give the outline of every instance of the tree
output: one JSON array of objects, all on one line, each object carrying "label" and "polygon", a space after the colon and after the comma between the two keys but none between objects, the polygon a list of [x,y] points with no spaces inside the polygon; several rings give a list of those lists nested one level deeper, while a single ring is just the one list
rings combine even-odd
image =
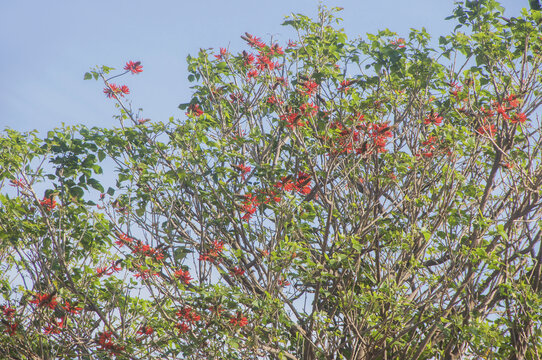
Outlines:
[{"label": "tree", "polygon": [[[343,31],[333,27],[338,9],[321,8],[317,20],[294,14],[284,22],[300,35],[286,46],[244,34],[248,49],[238,54],[205,50],[188,59],[189,80],[194,82],[192,99],[179,107],[186,111],[186,119],[155,123],[139,116],[124,99],[130,89],[111,83],[113,69],[105,66],[91,70],[85,77],[105,81],[104,93],[118,105],[120,127],[108,129],[78,127],[52,130],[43,141],[34,134],[5,130],[0,148],[0,177],[3,187],[0,206],[2,322],[1,357],[9,359],[384,359],[484,358],[489,359],[539,359],[542,352],[541,144],[540,12],[525,10],[520,17],[505,19],[497,2],[488,0],[459,4],[450,18],[459,22],[453,34],[439,38],[439,50],[430,49],[430,34],[413,29],[406,39],[388,30],[349,41]],[[99,179],[103,166],[115,166],[117,179],[106,191]],[[128,62],[125,73],[142,72],[141,62]]]}]

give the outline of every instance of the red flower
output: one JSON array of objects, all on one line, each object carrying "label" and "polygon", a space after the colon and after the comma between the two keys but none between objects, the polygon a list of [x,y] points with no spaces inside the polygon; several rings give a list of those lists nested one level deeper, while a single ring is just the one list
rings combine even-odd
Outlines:
[{"label": "red flower", "polygon": [[439,114],[432,111],[431,112],[428,117],[424,119],[424,123],[425,125],[434,124],[438,125],[442,123],[443,117],[441,116],[439,116]]},{"label": "red flower", "polygon": [[296,112],[289,112],[291,113],[284,114],[279,116],[281,120],[285,121],[288,123],[287,127],[293,128],[299,126],[304,126],[306,122],[302,121],[302,117],[300,113]]},{"label": "red flower", "polygon": [[40,201],[40,205],[44,207],[46,211],[50,211],[56,207],[57,206],[57,202],[54,199],[50,198],[44,198],[44,199]]},{"label": "red flower", "polygon": [[509,109],[505,108],[502,104],[496,103],[495,102],[494,107],[499,115],[500,114],[504,119],[509,120],[510,118],[508,114],[507,115],[507,111],[509,111]]},{"label": "red flower", "polygon": [[242,56],[243,54],[243,59],[245,67],[246,66],[250,66],[254,60],[255,59],[253,55],[254,54],[250,54],[245,51],[243,51]]},{"label": "red flower", "polygon": [[481,135],[486,135],[492,137],[496,134],[497,130],[497,128],[492,123],[491,125],[487,124],[482,126],[481,126],[476,129],[476,132]]},{"label": "red flower", "polygon": [[214,240],[211,246],[211,247],[208,252],[201,254],[199,260],[201,260],[215,262],[218,257],[219,257],[223,250],[224,245],[222,241]]},{"label": "red flower", "polygon": [[396,46],[399,48],[404,48],[405,46],[405,40],[402,38],[398,38],[397,40],[393,40],[389,43]]},{"label": "red flower", "polygon": [[124,348],[123,346],[119,346],[113,343],[111,339],[112,333],[113,332],[102,332],[97,335],[99,335],[98,344],[101,346],[97,349],[100,350],[108,350],[112,352],[113,353],[117,353],[125,349]]},{"label": "red flower", "polygon": [[255,69],[251,69],[247,74],[247,79],[250,79],[255,77],[258,76],[258,71]]},{"label": "red flower", "polygon": [[232,325],[240,327],[246,326],[248,323],[248,321],[246,317],[242,315],[242,313],[238,311],[236,315],[231,317],[230,321],[229,321]]},{"label": "red flower", "polygon": [[121,233],[119,236],[119,240],[115,242],[115,243],[121,247],[125,244],[128,244],[133,242],[135,240],[129,237],[125,234]]},{"label": "red flower", "polygon": [[189,323],[193,323],[201,320],[201,317],[196,313],[189,307],[185,307],[176,312],[177,317],[181,319],[183,319],[189,322]]},{"label": "red flower", "polygon": [[276,55],[274,54],[280,55],[284,54],[284,52],[281,47],[279,47],[277,43],[274,43],[270,48],[270,54],[272,55]]},{"label": "red flower", "polygon": [[106,275],[107,273],[107,269],[109,268],[105,267],[98,267],[96,270],[96,272],[99,278],[100,277],[103,275]]},{"label": "red flower", "polygon": [[247,166],[246,166],[243,164],[235,165],[237,164],[232,164],[232,167],[236,170],[240,172],[243,180],[244,182],[245,178],[246,174],[247,174],[251,171],[251,167]]},{"label": "red flower", "polygon": [[59,334],[64,327],[64,322],[65,318],[57,318],[47,326],[44,329],[44,334]]},{"label": "red flower", "polygon": [[214,55],[215,57],[216,58],[220,60],[224,58],[227,53],[227,50],[224,48],[220,48],[220,52],[219,55]]},{"label": "red flower", "polygon": [[65,311],[71,314],[75,315],[79,314],[79,311],[83,309],[80,307],[76,307],[72,305],[67,301],[65,301],[65,305],[61,306]]},{"label": "red flower", "polygon": [[188,116],[194,116],[198,117],[202,115],[204,113],[202,109],[200,109],[198,104],[192,104],[194,105],[190,105],[189,110],[186,114]]},{"label": "red flower", "polygon": [[261,48],[265,47],[265,45],[261,40],[260,38],[255,37],[252,35],[248,33],[245,33],[246,36],[241,36],[241,38],[248,42],[249,45],[254,48],[255,47]]},{"label": "red flower", "polygon": [[36,294],[34,299],[29,302],[35,304],[39,307],[47,306],[51,309],[55,309],[55,308],[58,303],[56,297],[54,294]]},{"label": "red flower", "polygon": [[234,267],[231,272],[232,275],[236,276],[240,276],[244,275],[245,271],[242,269],[238,267]]},{"label": "red flower", "polygon": [[144,335],[151,335],[154,331],[154,329],[153,328],[149,326],[144,326],[144,325],[140,327],[140,328],[137,332],[137,334]]},{"label": "red flower", "polygon": [[128,62],[127,62],[125,67],[123,68],[128,71],[129,71],[133,74],[135,74],[139,73],[143,71],[142,68],[141,63],[140,61],[132,62],[134,61],[130,61]]},{"label": "red flower", "polygon": [[105,93],[108,98],[117,98],[117,95],[124,96],[124,94],[129,94],[129,88],[125,85],[120,86],[110,83],[112,84],[108,84],[107,83],[108,87],[104,88],[103,92]]},{"label": "red flower", "polygon": [[302,84],[302,88],[300,91],[301,94],[305,95],[310,96],[315,93],[318,87],[318,84],[310,80]]},{"label": "red flower", "polygon": [[5,332],[10,336],[11,336],[15,335],[16,330],[18,326],[18,323],[5,323],[6,327],[6,330],[3,332]]},{"label": "red flower", "polygon": [[349,86],[356,82],[353,80],[345,80],[340,83],[340,88],[339,86],[338,91],[345,92],[347,92],[350,88]]},{"label": "red flower", "polygon": [[307,117],[314,116],[317,112],[318,108],[316,105],[309,103],[304,103],[299,108],[302,114]]},{"label": "red flower", "polygon": [[10,182],[10,186],[25,188],[27,187],[27,186],[26,182],[22,179],[11,179]]},{"label": "red flower", "polygon": [[510,119],[511,122],[515,124],[516,123],[524,123],[527,119],[525,114],[523,113],[515,113]]},{"label": "red flower", "polygon": [[264,54],[260,54],[257,58],[257,68],[262,71],[266,69],[271,70],[272,70],[275,68],[275,64],[265,55]]},{"label": "red flower", "polygon": [[256,212],[258,207],[261,203],[258,201],[257,197],[249,193],[244,195],[245,200],[244,201],[241,208],[245,213],[242,217],[241,219],[246,221],[250,220],[251,216]]},{"label": "red flower", "polygon": [[179,334],[185,333],[189,331],[190,330],[190,326],[187,323],[183,322],[178,324],[174,327],[177,327],[179,330]]},{"label": "red flower", "polygon": [[186,270],[178,269],[180,270],[175,271],[174,275],[182,282],[183,282],[187,285],[189,284],[192,279],[188,270],[184,271]]},{"label": "red flower", "polygon": [[0,308],[2,309],[3,313],[3,315],[9,319],[11,319],[15,313],[16,311],[15,309],[7,306],[2,305]]},{"label": "red flower", "polygon": [[297,47],[297,44],[291,40],[288,40],[288,44],[287,47],[289,48],[293,48]]}]

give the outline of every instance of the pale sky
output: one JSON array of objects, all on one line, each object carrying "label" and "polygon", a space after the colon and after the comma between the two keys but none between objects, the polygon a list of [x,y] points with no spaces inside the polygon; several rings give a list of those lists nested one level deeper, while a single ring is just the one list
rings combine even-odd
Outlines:
[{"label": "pale sky", "polygon": [[[104,96],[101,82],[83,81],[83,74],[95,65],[107,65],[121,69],[127,60],[142,61],[144,72],[136,76],[125,76],[118,82],[130,86],[133,109],[144,108],[143,116],[156,120],[166,120],[170,117],[183,118],[185,113],[176,106],[190,100],[190,84],[186,78],[186,55],[196,55],[200,48],[212,48],[229,47],[239,49],[246,45],[239,37],[247,31],[267,42],[271,36],[284,45],[294,35],[288,28],[280,25],[288,13],[301,13],[315,17],[318,5],[318,0],[279,0],[269,1],[239,0],[219,1],[201,0],[197,1],[169,0],[144,1],[140,0],[48,1],[38,0],[4,1],[0,1],[0,42],[2,53],[0,60],[0,130],[8,127],[22,131],[37,129],[42,133],[61,124],[110,127],[119,125],[112,117],[116,112],[111,101]],[[348,0],[325,0],[323,5],[345,7],[340,15],[345,21],[341,24],[350,39],[387,28],[405,37],[409,28],[425,28],[435,39],[450,32],[456,24],[443,19],[452,13],[455,3],[451,0],[388,0],[384,1]],[[503,0],[507,16],[518,16],[522,7],[528,6],[528,0]]]}]

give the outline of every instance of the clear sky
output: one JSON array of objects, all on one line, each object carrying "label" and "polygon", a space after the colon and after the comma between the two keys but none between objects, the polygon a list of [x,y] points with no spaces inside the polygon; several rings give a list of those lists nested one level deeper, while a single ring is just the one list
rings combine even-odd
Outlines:
[{"label": "clear sky", "polygon": [[[127,76],[118,82],[130,86],[133,109],[144,108],[143,116],[156,120],[166,120],[171,116],[182,118],[185,114],[177,108],[178,104],[190,101],[190,90],[186,70],[186,55],[196,53],[201,48],[229,47],[238,49],[245,44],[239,37],[246,31],[267,41],[271,35],[283,45],[293,36],[289,29],[280,25],[285,16],[293,12],[315,16],[319,2],[315,0],[280,0],[266,1],[244,0],[210,1],[157,0],[153,1],[133,0],[96,0],[92,1],[68,0],[45,1],[41,0],[2,0],[0,6],[0,130],[9,127],[22,131],[37,129],[42,133],[61,124],[110,127],[119,125],[112,117],[116,113],[112,101],[105,98],[101,82],[83,81],[83,75],[90,67],[103,64],[121,69],[127,60],[142,61],[144,72],[136,76]],[[323,5],[345,7],[340,15],[344,20],[342,25],[350,39],[386,28],[405,36],[410,28],[424,28],[435,37],[449,33],[455,24],[443,19],[452,12],[455,3],[451,0],[387,0],[383,1],[353,0],[324,0]],[[528,0],[501,0],[508,16],[518,16],[522,7],[528,6]]]}]

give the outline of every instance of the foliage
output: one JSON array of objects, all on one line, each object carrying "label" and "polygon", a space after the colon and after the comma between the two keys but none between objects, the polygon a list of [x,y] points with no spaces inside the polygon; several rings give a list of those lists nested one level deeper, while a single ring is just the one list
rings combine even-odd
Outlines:
[{"label": "foliage", "polygon": [[[189,80],[194,83],[192,99],[179,107],[186,111],[186,119],[152,123],[135,113],[125,99],[130,89],[110,82],[117,76],[142,72],[141,63],[127,62],[124,73],[107,78],[115,69],[103,66],[85,74],[85,79],[104,80],[104,94],[118,106],[120,127],[108,129],[78,127],[53,130],[43,139],[6,129],[0,141],[0,238],[2,313],[1,355],[8,359],[352,359],[432,359],[436,358],[539,359],[542,352],[541,129],[538,110],[542,102],[540,12],[524,10],[520,17],[504,19],[499,3],[487,0],[459,4],[450,18],[459,22],[453,34],[439,38],[440,49],[432,49],[427,31],[412,30],[405,40],[388,30],[351,40],[335,26],[337,9],[321,8],[316,21],[297,13],[284,22],[298,33],[298,38],[284,46],[245,34],[248,49],[240,53],[202,51],[195,57],[188,57]],[[106,189],[102,168],[115,167],[116,181]]]}]

